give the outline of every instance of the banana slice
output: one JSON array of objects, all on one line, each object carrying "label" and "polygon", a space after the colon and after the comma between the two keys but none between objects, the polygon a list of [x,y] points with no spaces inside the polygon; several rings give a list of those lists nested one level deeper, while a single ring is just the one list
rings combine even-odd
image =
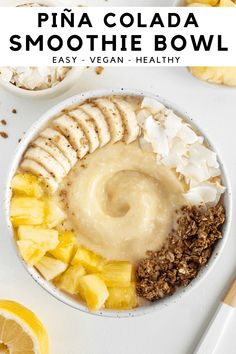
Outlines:
[{"label": "banana slice", "polygon": [[40,177],[44,182],[46,187],[50,193],[55,193],[58,188],[58,184],[55,179],[47,170],[38,163],[36,161],[29,159],[24,159],[21,164],[20,167],[23,171],[28,172]]},{"label": "banana slice", "polygon": [[76,164],[77,160],[77,156],[76,152],[72,147],[68,140],[61,134],[55,130],[51,129],[52,128],[48,128],[42,132],[41,133],[40,135],[41,137],[49,139],[55,146],[57,146],[64,155],[70,162],[71,168]]},{"label": "banana slice", "polygon": [[62,166],[65,171],[66,174],[68,174],[71,168],[70,162],[69,161],[55,145],[48,139],[41,137],[40,137],[33,141],[32,146],[35,147],[39,147],[46,151],[48,153]]},{"label": "banana slice", "polygon": [[77,110],[70,111],[69,110],[68,115],[74,119],[79,125],[84,132],[86,137],[87,137],[89,144],[89,152],[91,153],[95,151],[99,146],[99,140],[95,125],[94,124],[90,117],[84,111],[79,108],[75,109]]},{"label": "banana slice", "polygon": [[24,156],[26,159],[30,159],[35,161],[42,165],[56,180],[56,181],[60,183],[63,178],[64,178],[66,174],[62,166],[48,153],[41,148],[39,147],[30,147],[26,152]]},{"label": "banana slice", "polygon": [[122,119],[120,114],[114,103],[110,100],[106,98],[99,98],[94,101],[94,102],[104,115],[108,124],[111,136],[111,142],[114,143],[119,141],[123,139],[124,133],[124,129]]},{"label": "banana slice", "polygon": [[87,154],[89,150],[89,146],[88,141],[83,131],[77,123],[71,118],[66,115],[63,115],[53,121],[53,125],[67,138],[77,153],[78,157],[82,158]]},{"label": "banana slice", "polygon": [[128,144],[136,140],[139,134],[139,128],[137,120],[136,115],[131,105],[126,101],[120,98],[114,97],[112,100],[116,106],[119,111],[123,121],[123,123],[125,127],[124,141]]},{"label": "banana slice", "polygon": [[104,116],[99,108],[94,105],[90,103],[88,103],[80,106],[81,109],[93,120],[98,133],[100,145],[100,147],[102,147],[107,144],[110,140],[111,138],[108,125]]}]

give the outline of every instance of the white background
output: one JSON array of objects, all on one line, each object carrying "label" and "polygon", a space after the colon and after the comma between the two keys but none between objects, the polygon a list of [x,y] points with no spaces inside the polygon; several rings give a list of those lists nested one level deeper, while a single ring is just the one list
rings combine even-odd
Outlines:
[{"label": "white background", "polygon": [[[131,87],[147,90],[158,94],[182,106],[208,135],[215,145],[226,168],[235,194],[236,178],[235,131],[236,128],[235,105],[236,89],[231,89],[210,85],[196,80],[183,68],[149,68],[144,69],[106,68],[101,76],[97,76],[92,68],[85,71],[77,86],[63,96],[53,100],[33,101],[24,100],[13,96],[0,89],[0,119],[6,119],[8,123],[7,127],[0,127],[0,130],[6,130],[9,134],[9,139],[0,139],[0,285],[0,298],[14,299],[32,309],[41,319],[45,325],[49,334],[51,350],[49,354],[191,354],[201,335],[204,331],[227,287],[235,274],[236,258],[236,220],[232,221],[232,227],[223,253],[214,267],[200,284],[176,303],[171,305],[164,309],[147,316],[127,319],[118,319],[100,318],[82,313],[72,309],[54,299],[36,284],[25,271],[15,255],[3,216],[3,195],[5,187],[7,173],[20,137],[42,113],[59,101],[76,93],[90,89],[122,87]],[[219,349],[216,354],[234,354],[236,350],[236,311],[231,320]],[[15,116],[11,112],[12,108],[16,108],[18,112]],[[158,1],[149,1],[150,5],[158,4]],[[141,5],[142,1],[136,0],[136,4]],[[114,0],[112,5],[116,5],[118,0]],[[128,2],[120,0],[119,4]]]}]

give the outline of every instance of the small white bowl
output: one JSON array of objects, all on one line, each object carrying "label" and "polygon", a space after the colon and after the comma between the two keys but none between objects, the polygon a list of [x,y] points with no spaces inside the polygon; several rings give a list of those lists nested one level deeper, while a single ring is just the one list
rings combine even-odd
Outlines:
[{"label": "small white bowl", "polygon": [[63,80],[53,87],[41,90],[29,90],[18,87],[11,83],[2,79],[0,75],[0,85],[5,89],[13,94],[26,98],[40,99],[43,98],[51,98],[59,95],[62,94],[68,90],[77,82],[78,82],[78,79],[84,71],[85,67],[72,67],[68,72]]},{"label": "small white bowl", "polygon": [[[16,95],[27,98],[35,98],[33,99],[42,98],[51,98],[62,94],[72,87],[77,81],[80,76],[83,72],[86,67],[73,67],[67,74],[63,80],[53,87],[41,90],[29,90],[17,87],[11,83],[4,80],[0,77],[0,84],[3,88]],[[43,5],[52,7],[57,6],[64,6],[63,1],[57,0],[11,0],[6,2],[7,3],[0,6],[16,6],[23,5],[29,3],[38,3]]]},{"label": "small white bowl", "polygon": [[[11,197],[11,181],[17,169],[23,154],[28,145],[35,137],[42,128],[55,116],[64,109],[74,105],[79,104],[90,98],[115,95],[147,96],[158,100],[184,118],[205,137],[209,145],[215,151],[214,147],[209,140],[187,114],[187,113],[176,105],[156,95],[138,90],[128,89],[108,89],[106,90],[89,91],[70,98],[58,104],[45,113],[31,128],[27,133],[18,147],[7,179],[6,191],[4,205],[5,203],[6,220],[16,253],[27,271],[36,282],[49,293],[56,298],[69,306],[87,313],[91,313],[85,305],[74,299],[62,292],[51,283],[42,278],[34,267],[28,266],[23,260],[19,254],[14,237],[14,232],[10,221],[9,208]],[[232,205],[231,194],[231,190],[227,175],[218,155],[218,159],[221,167],[223,182],[227,189],[225,193],[224,203],[226,210],[226,221],[223,230],[223,239],[218,242],[208,263],[199,273],[197,277],[185,288],[180,288],[171,296],[155,302],[151,302],[130,311],[119,311],[101,310],[93,314],[106,317],[132,317],[153,312],[153,311],[163,309],[176,301],[185,294],[188,294],[194,287],[200,283],[214,266],[217,260],[221,254],[227,241],[231,220]]]}]

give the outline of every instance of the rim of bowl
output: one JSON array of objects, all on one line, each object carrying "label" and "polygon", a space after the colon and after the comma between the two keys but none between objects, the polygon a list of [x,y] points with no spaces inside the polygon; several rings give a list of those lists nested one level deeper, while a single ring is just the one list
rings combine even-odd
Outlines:
[{"label": "rim of bowl", "polygon": [[[211,142],[207,135],[203,134],[202,131],[194,121],[181,107],[155,94],[140,90],[119,88],[120,89],[108,89],[87,91],[74,96],[67,99],[54,106],[40,117],[27,132],[17,149],[7,177],[7,181],[4,204],[8,229],[12,240],[13,246],[17,255],[24,267],[30,275],[41,287],[58,300],[71,307],[86,313],[98,316],[118,318],[133,317],[150,313],[164,308],[174,303],[187,294],[201,282],[214,267],[215,264],[221,254],[228,239],[229,231],[232,218],[232,197],[231,188],[227,173],[218,153]],[[224,197],[224,204],[226,211],[226,221],[223,227],[223,238],[217,242],[217,244],[207,265],[201,269],[196,278],[185,288],[179,288],[172,296],[156,301],[129,311],[125,310],[102,310],[95,312],[90,312],[85,305],[62,292],[51,283],[47,281],[37,272],[35,268],[27,265],[19,254],[15,240],[13,227],[10,221],[9,208],[11,196],[11,181],[16,171],[23,154],[28,145],[37,134],[39,130],[57,114],[65,108],[81,103],[86,99],[110,95],[122,95],[139,96],[143,97],[147,96],[158,100],[166,106],[174,111],[182,117],[194,127],[204,137],[211,148],[216,152],[221,169],[223,182],[226,187],[226,191]]]},{"label": "rim of bowl", "polygon": [[40,90],[29,90],[16,86],[13,84],[9,82],[4,80],[0,77],[0,85],[7,90],[15,94],[20,95],[23,97],[38,98],[44,96],[50,95],[50,96],[59,92],[65,88],[70,87],[71,82],[73,81],[80,76],[83,72],[85,68],[86,67],[80,66],[75,66],[77,67],[72,67],[66,75],[63,80],[56,84],[55,86]]}]

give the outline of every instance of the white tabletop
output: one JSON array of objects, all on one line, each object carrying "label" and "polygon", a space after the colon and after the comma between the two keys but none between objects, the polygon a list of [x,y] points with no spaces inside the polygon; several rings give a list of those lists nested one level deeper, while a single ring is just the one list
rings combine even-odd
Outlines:
[{"label": "white tabletop", "polygon": [[[116,319],[102,318],[85,314],[72,309],[53,298],[36,284],[25,271],[15,255],[3,216],[3,202],[0,202],[0,298],[15,299],[30,308],[41,318],[47,329],[50,339],[51,354],[187,354],[191,354],[193,349],[207,325],[224,293],[225,289],[234,276],[236,263],[236,220],[233,219],[231,228],[224,251],[213,268],[202,282],[176,303],[169,306],[155,313],[141,317],[126,319]],[[185,68],[106,68],[101,76],[97,76],[93,69],[87,69],[76,87],[57,99],[40,101],[27,101],[13,96],[0,89],[0,120],[5,119],[8,123],[6,128],[1,126],[0,130],[6,130],[9,135],[8,139],[0,138],[0,200],[3,201],[3,197],[8,169],[18,144],[18,140],[22,135],[42,113],[57,102],[76,93],[91,89],[122,87],[138,88],[156,93],[183,107],[212,140],[218,151],[227,171],[232,185],[233,195],[236,178],[235,131],[236,127],[235,106],[236,89],[228,89],[207,84],[194,79]],[[232,354],[236,352],[236,313],[232,318],[217,354]],[[105,4],[122,5],[140,5],[144,4],[155,5],[159,3],[170,4],[167,0],[158,2],[153,0],[125,1],[109,0]],[[12,114],[12,108],[17,108],[17,114]],[[95,0],[88,3],[98,4]]]}]

